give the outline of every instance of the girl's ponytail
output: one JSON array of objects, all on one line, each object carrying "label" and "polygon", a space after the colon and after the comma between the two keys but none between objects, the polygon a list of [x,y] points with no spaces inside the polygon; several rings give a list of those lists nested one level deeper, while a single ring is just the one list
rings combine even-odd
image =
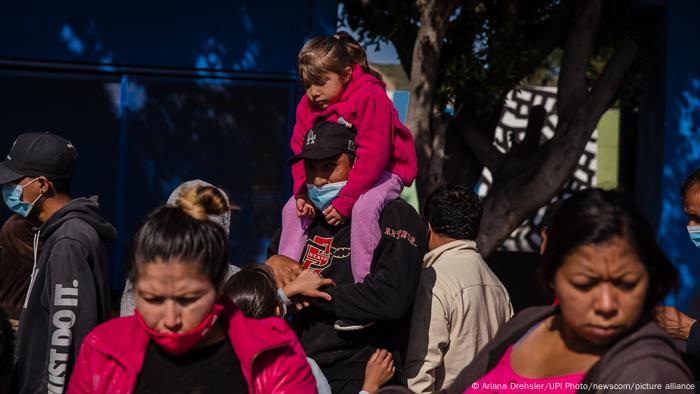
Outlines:
[{"label": "girl's ponytail", "polygon": [[364,72],[368,73],[376,77],[379,81],[383,82],[383,77],[379,72],[371,68],[369,65],[366,52],[356,40],[348,33],[344,31],[339,31],[333,35],[333,38],[340,41],[343,45],[354,63],[360,65]]}]

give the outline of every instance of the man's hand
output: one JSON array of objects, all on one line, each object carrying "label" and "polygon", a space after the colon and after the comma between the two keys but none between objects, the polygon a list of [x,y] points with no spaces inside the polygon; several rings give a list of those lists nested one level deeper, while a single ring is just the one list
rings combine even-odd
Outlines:
[{"label": "man's hand", "polygon": [[325,217],[326,222],[332,225],[339,226],[345,223],[346,219],[331,205],[324,209],[323,213]]},{"label": "man's hand", "polygon": [[319,291],[318,289],[324,286],[334,285],[333,279],[323,278],[318,274],[309,270],[303,270],[294,280],[283,287],[284,294],[289,298],[300,295],[312,298],[321,298],[331,302],[331,296],[324,292]]},{"label": "man's hand", "polygon": [[300,194],[296,200],[297,216],[301,218],[302,217],[306,217],[313,218],[315,215],[315,207],[306,194]]},{"label": "man's hand", "polygon": [[697,321],[677,310],[676,308],[668,306],[660,306],[656,308],[656,316],[658,324],[673,338],[687,341],[689,336],[692,325]]},{"label": "man's hand", "polygon": [[282,255],[273,255],[264,263],[271,268],[275,276],[276,286],[279,288],[283,288],[289,283],[295,280],[303,270],[303,269],[298,262]]},{"label": "man's hand", "polygon": [[395,368],[392,354],[384,349],[377,349],[370,358],[366,366],[365,377],[362,390],[366,391],[371,394],[376,393],[380,387],[390,380],[394,376]]}]

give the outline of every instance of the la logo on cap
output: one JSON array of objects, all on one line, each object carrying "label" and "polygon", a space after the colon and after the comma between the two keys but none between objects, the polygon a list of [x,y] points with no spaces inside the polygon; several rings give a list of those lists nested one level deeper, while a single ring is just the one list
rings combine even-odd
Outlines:
[{"label": "la logo on cap", "polygon": [[310,145],[315,143],[316,138],[316,134],[314,133],[313,129],[310,129],[307,135],[306,144],[306,145]]}]

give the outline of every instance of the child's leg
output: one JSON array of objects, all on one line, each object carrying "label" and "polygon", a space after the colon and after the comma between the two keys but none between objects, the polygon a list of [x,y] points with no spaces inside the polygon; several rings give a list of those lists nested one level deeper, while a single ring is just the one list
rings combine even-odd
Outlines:
[{"label": "child's leg", "polygon": [[286,256],[294,260],[300,260],[307,238],[306,232],[310,223],[309,218],[301,218],[297,216],[296,209],[296,200],[293,195],[284,206],[282,212],[282,228],[278,250],[278,254]]},{"label": "child's leg", "polygon": [[351,229],[351,264],[353,276],[356,283],[360,283],[369,272],[374,251],[381,237],[381,231],[379,224],[381,213],[388,203],[399,197],[404,185],[399,176],[388,172],[384,172],[377,183],[357,200],[352,210]]}]

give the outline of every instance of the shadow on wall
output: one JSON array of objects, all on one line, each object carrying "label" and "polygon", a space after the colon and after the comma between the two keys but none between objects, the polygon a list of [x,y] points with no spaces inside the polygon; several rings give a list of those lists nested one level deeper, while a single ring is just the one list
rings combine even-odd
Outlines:
[{"label": "shadow on wall", "polygon": [[0,58],[104,64],[107,68],[122,65],[173,67],[183,69],[219,70],[294,74],[297,53],[305,40],[314,35],[326,34],[335,30],[336,2],[275,2],[271,13],[271,3],[251,0],[228,2],[205,0],[196,3],[182,0],[141,2],[132,0],[98,2],[79,0],[64,4],[46,0],[39,0],[30,3],[17,2],[4,4],[3,12],[0,16]]},{"label": "shadow on wall", "polygon": [[662,205],[658,235],[660,244],[679,270],[680,286],[678,293],[668,297],[667,302],[681,307],[688,304],[697,286],[696,278],[700,275],[700,250],[694,247],[689,238],[686,227],[687,219],[684,213],[679,191],[682,183],[689,174],[700,166],[700,77],[690,77],[687,81],[686,87],[675,101],[673,107],[669,109],[669,121],[666,134],[672,135],[675,141],[666,140],[666,146],[662,184]]}]

